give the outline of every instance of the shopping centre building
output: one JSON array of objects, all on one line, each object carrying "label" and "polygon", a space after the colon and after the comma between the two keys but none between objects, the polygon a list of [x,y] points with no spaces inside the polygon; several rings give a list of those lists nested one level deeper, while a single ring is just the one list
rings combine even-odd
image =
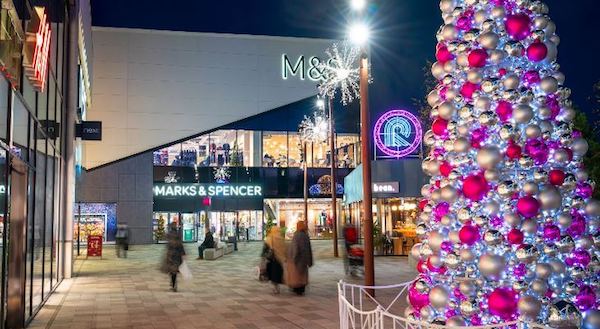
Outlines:
[{"label": "shopping centre building", "polygon": [[71,232],[67,229],[73,225],[69,220],[73,208],[75,173],[75,154],[82,150],[75,143],[75,124],[83,119],[89,104],[91,83],[91,19],[89,2],[53,0],[47,1],[1,0],[0,15],[0,266],[1,281],[0,290],[0,328],[23,328],[33,317],[63,279],[71,277],[72,263]]},{"label": "shopping centre building", "polygon": [[[92,31],[95,46],[92,107],[87,119],[102,121],[102,141],[85,143],[83,158],[85,168],[77,182],[75,214],[82,242],[92,229],[103,233],[107,242],[113,241],[117,223],[128,223],[132,243],[158,243],[164,241],[168,225],[173,223],[181,229],[184,241],[193,242],[203,239],[205,231],[212,230],[221,240],[263,240],[267,223],[285,227],[290,236],[294,231],[296,222],[304,217],[304,190],[301,145],[298,127],[302,119],[316,110],[317,84],[322,74],[317,65],[326,57],[324,51],[334,41],[321,39],[167,31],[98,27]],[[332,157],[329,142],[309,144],[307,148],[308,227],[312,239],[326,239],[332,237],[331,190],[338,194],[338,224],[343,225],[346,220],[358,223],[361,219],[351,213],[359,200],[345,203],[344,179],[360,164],[358,102],[345,107],[335,102],[335,131],[336,187],[332,189],[330,171]],[[414,161],[410,171],[400,172],[413,178],[412,183],[422,177],[419,162],[421,132],[420,127],[401,118],[402,129],[390,124],[392,134],[400,131],[417,143],[409,152],[400,156],[375,153],[374,157],[393,166]],[[405,188],[400,175],[392,179],[403,188],[387,193],[389,207],[406,203],[407,215],[415,201],[420,187]],[[402,139],[393,139],[386,144],[405,146]],[[384,228],[392,234],[392,225],[401,226],[398,219]]]}]

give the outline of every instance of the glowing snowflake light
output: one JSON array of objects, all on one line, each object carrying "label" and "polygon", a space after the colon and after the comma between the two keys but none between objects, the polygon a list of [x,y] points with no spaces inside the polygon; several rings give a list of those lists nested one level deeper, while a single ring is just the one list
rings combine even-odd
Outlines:
[{"label": "glowing snowflake light", "polygon": [[213,175],[214,173],[214,178],[217,183],[226,183],[228,182],[231,175],[229,169],[225,167],[217,167],[219,168],[214,168]]},{"label": "glowing snowflake light", "polygon": [[312,117],[305,117],[300,124],[299,129],[300,137],[303,142],[323,142],[327,140],[329,133],[329,125],[327,117],[321,112],[315,112]]},{"label": "glowing snowflake light", "polygon": [[334,43],[330,48],[325,51],[329,59],[321,64],[320,69],[324,74],[324,79],[319,86],[319,93],[324,96],[334,97],[337,89],[339,88],[342,96],[342,103],[346,105],[356,99],[360,98],[359,85],[359,69],[358,64],[360,56],[360,48],[355,47],[346,42],[340,44]]}]

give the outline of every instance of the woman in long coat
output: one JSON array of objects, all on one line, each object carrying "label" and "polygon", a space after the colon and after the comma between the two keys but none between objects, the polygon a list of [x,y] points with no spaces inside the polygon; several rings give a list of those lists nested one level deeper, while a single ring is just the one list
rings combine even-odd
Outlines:
[{"label": "woman in long coat", "polygon": [[313,263],[313,258],[310,240],[305,223],[302,221],[297,222],[297,229],[294,234],[289,250],[288,248],[287,267],[287,284],[297,295],[303,295],[305,291],[305,288],[308,283],[308,277],[309,267],[312,267]]},{"label": "woman in long coat", "polygon": [[164,272],[170,274],[171,278],[171,290],[175,292],[177,291],[177,275],[179,271],[179,268],[183,261],[183,257],[185,256],[185,252],[182,241],[176,229],[172,228],[171,229],[167,236],[168,242],[167,247],[167,251],[164,264],[163,265]]},{"label": "woman in long coat", "polygon": [[283,284],[284,271],[283,267],[285,263],[287,255],[287,247],[279,227],[272,227],[269,232],[265,240],[265,247],[264,245],[262,256],[267,259],[266,274],[269,280],[273,285],[273,291],[275,294],[279,294],[279,284]]}]

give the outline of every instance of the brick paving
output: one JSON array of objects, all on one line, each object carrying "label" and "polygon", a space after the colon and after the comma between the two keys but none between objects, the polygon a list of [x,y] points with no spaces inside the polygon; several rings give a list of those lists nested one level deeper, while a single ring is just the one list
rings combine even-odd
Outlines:
[{"label": "brick paving", "polygon": [[[63,282],[30,324],[29,328],[81,329],[92,328],[123,328],[190,329],[211,328],[234,329],[315,328],[338,328],[338,318],[336,282],[344,278],[342,258],[332,258],[331,241],[313,241],[315,265],[310,272],[310,284],[304,297],[298,297],[283,289],[281,295],[273,295],[269,285],[258,282],[254,277],[254,269],[258,262],[258,255],[262,247],[262,243],[241,243],[238,251],[213,261],[195,260],[198,253],[194,244],[186,244],[187,260],[193,273],[193,279],[179,282],[179,292],[170,292],[168,275],[159,272],[159,264],[164,254],[165,245],[132,246],[127,259],[117,258],[112,247],[105,247],[103,259],[80,258],[75,262],[75,278]],[[409,281],[415,274],[405,257],[376,257],[377,283],[381,285]]]}]

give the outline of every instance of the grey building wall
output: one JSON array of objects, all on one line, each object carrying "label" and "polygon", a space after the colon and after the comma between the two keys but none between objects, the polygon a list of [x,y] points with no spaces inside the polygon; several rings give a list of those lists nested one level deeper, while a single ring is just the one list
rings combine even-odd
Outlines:
[{"label": "grey building wall", "polygon": [[130,230],[130,244],[144,244],[154,242],[152,222],[153,212],[153,196],[152,192],[153,182],[153,155],[151,151],[110,165],[89,171],[83,171],[76,181],[76,202],[116,203],[117,223],[127,222]]}]

